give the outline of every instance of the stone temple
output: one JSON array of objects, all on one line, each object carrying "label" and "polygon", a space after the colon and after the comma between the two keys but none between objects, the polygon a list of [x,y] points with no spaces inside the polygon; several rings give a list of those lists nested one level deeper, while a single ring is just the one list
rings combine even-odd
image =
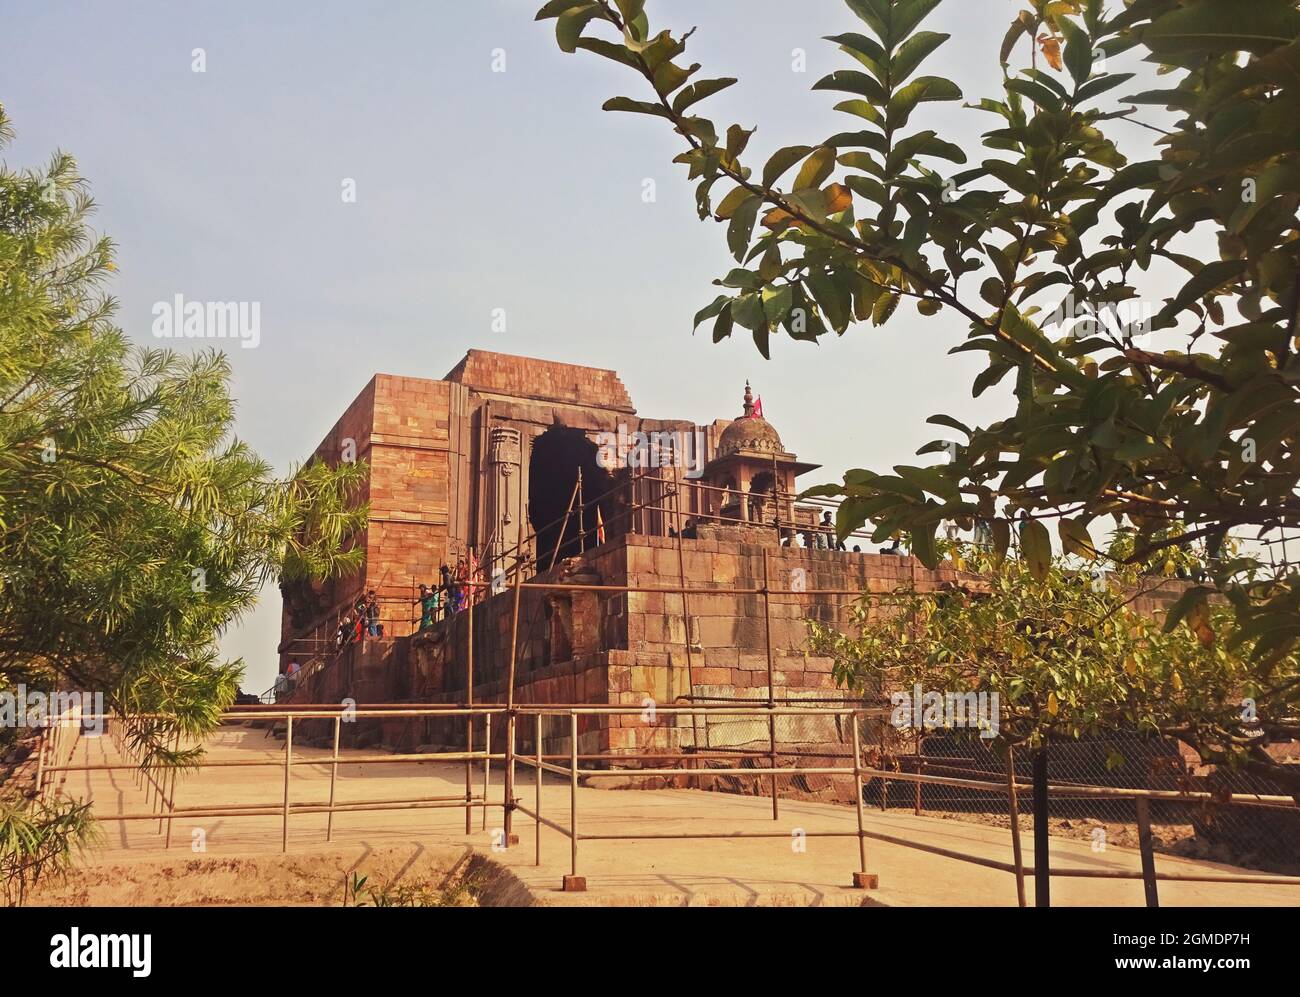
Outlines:
[{"label": "stone temple", "polygon": [[[815,529],[828,505],[796,501],[799,477],[819,465],[801,462],[738,383],[731,413],[710,423],[641,417],[618,374],[609,370],[473,350],[441,380],[377,374],[328,432],[313,459],[366,461],[370,515],[367,529],[353,540],[367,555],[363,571],[323,585],[285,585],[279,666],[295,660],[304,668],[291,696],[296,703],[465,703],[472,670],[472,702],[504,703],[512,640],[516,649],[516,703],[601,704],[845,701],[831,674],[832,662],[808,653],[806,619],[842,620],[852,596],[816,594],[816,590],[888,591],[909,580],[926,589],[954,579],[951,569],[928,570],[910,557],[867,549],[867,538],[849,538],[847,551],[820,543]],[[648,725],[635,717],[587,717],[582,730],[584,750],[681,749],[745,739],[701,720]],[[473,607],[473,667],[466,611],[418,633],[417,583],[437,584],[439,567],[473,555],[492,586]],[[340,617],[367,590],[376,589],[383,607],[384,637],[336,648],[334,635]],[[363,736],[398,747],[455,740],[449,733],[377,721]],[[511,585],[516,574],[525,581],[639,588],[690,588],[689,593],[522,589],[517,624]],[[771,589],[808,589],[807,595],[771,595],[769,628],[760,592],[766,571]]]}]

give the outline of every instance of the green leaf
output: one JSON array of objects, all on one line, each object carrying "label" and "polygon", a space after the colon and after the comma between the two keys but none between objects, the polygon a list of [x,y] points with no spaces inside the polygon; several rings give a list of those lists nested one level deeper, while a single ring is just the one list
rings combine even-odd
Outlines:
[{"label": "green leaf", "polygon": [[804,163],[797,176],[792,189],[797,192],[809,189],[819,189],[834,169],[836,150],[829,146],[822,146],[815,150]]},{"label": "green leaf", "polygon": [[723,286],[747,290],[755,290],[762,286],[762,280],[753,272],[738,267],[728,272],[727,276],[714,283],[719,283]]},{"label": "green leaf", "polygon": [[[887,143],[884,135],[878,132],[863,130],[852,132],[843,132],[837,133],[826,140],[822,145],[833,146],[836,150],[860,146],[884,154],[887,148]],[[846,161],[842,156],[839,161],[843,164],[855,168],[855,161],[851,160]]]},{"label": "green leaf", "polygon": [[733,320],[731,314],[730,302],[727,302],[718,315],[712,331],[712,342],[716,344],[729,337],[733,326]]},{"label": "green leaf", "polygon": [[675,112],[680,113],[695,103],[724,89],[737,82],[736,78],[719,78],[698,81],[688,86],[673,98],[672,106]]},{"label": "green leaf", "polygon": [[731,313],[736,323],[749,330],[766,329],[767,325],[766,317],[763,310],[761,296],[759,292],[746,292],[732,302]]},{"label": "green leaf", "polygon": [[1300,35],[1300,13],[1292,3],[1269,0],[1235,0],[1225,3],[1220,0],[1200,0],[1189,5],[1169,12],[1158,18],[1141,32],[1141,40],[1160,55],[1199,50],[1216,53],[1242,51],[1261,53],[1291,42]]},{"label": "green leaf", "polygon": [[1006,82],[1006,89],[1026,97],[1042,108],[1055,113],[1062,111],[1062,99],[1048,88],[1031,80],[1020,78],[1015,78]]},{"label": "green leaf", "polygon": [[935,540],[935,526],[919,526],[910,531],[910,547],[912,555],[917,557],[926,568],[933,570],[938,567],[938,559]]},{"label": "green leaf", "polygon": [[620,96],[608,99],[602,106],[602,110],[631,112],[648,114],[668,118],[668,111],[658,104]]},{"label": "green leaf", "polygon": [[589,51],[622,64],[639,72],[640,66],[633,53],[625,46],[605,39],[583,36],[576,41],[576,48]]},{"label": "green leaf", "polygon": [[1022,555],[1033,578],[1040,581],[1045,578],[1050,567],[1052,555],[1050,536],[1046,527],[1039,520],[1023,520],[1019,525],[1019,534]]},{"label": "green leaf", "polygon": [[887,8],[882,12],[882,0],[845,0],[848,7],[860,18],[865,21],[875,34],[883,40],[887,37],[886,19],[888,15]]},{"label": "green leaf", "polygon": [[812,150],[811,146],[796,145],[780,149],[771,156],[765,165],[762,176],[762,187],[771,188],[790,168],[809,154]]},{"label": "green leaf", "polygon": [[924,76],[896,91],[889,101],[887,111],[891,126],[896,129],[905,125],[915,107],[920,103],[926,101],[945,101],[960,100],[962,96],[960,88],[953,82],[943,78],[931,76]]},{"label": "green leaf", "polygon": [[883,0],[883,6],[888,10],[886,47],[892,49],[908,38],[917,27],[939,4],[942,0]]},{"label": "green leaf", "polygon": [[851,32],[832,36],[826,36],[825,40],[834,42],[873,72],[879,80],[885,76],[884,67],[888,61],[883,48],[875,41],[859,33]]},{"label": "green leaf", "polygon": [[719,295],[708,305],[695,314],[693,322],[693,328],[697,328],[704,320],[718,316],[731,299],[728,295]]},{"label": "green leaf", "polygon": [[656,70],[653,77],[653,84],[657,92],[665,96],[678,90],[693,73],[699,70],[700,64],[696,63],[687,68],[683,68],[670,61],[665,60]]},{"label": "green leaf", "polygon": [[577,43],[586,24],[602,12],[598,3],[576,4],[559,16],[556,26],[556,38],[560,49],[567,53],[574,53],[577,49]]},{"label": "green leaf", "polygon": [[876,302],[872,311],[872,321],[877,326],[883,326],[894,313],[900,300],[900,295],[893,292],[886,292]]},{"label": "green leaf", "polygon": [[793,287],[787,284],[764,287],[761,293],[764,312],[767,317],[769,324],[776,325],[783,321],[790,309],[793,299]]},{"label": "green leaf", "polygon": [[1228,222],[1228,230],[1237,234],[1242,233],[1259,212],[1276,196],[1283,195],[1300,190],[1300,164],[1293,162],[1281,162],[1266,170],[1258,176],[1253,199],[1242,203],[1233,213]]},{"label": "green leaf", "polygon": [[1079,88],[1076,95],[1076,103],[1081,104],[1088,100],[1124,83],[1133,78],[1134,74],[1130,73],[1119,73],[1101,76],[1088,82]]},{"label": "green leaf", "polygon": [[535,14],[535,21],[539,21],[554,18],[578,5],[574,0],[548,0]]},{"label": "green leaf", "polygon": [[1165,633],[1172,632],[1177,625],[1195,609],[1204,606],[1208,597],[1214,591],[1206,586],[1194,586],[1187,589],[1169,609],[1166,615],[1163,627]]},{"label": "green leaf", "polygon": [[973,434],[970,427],[951,416],[944,414],[936,414],[926,419],[926,423],[944,426],[955,429],[969,437]]},{"label": "green leaf", "polygon": [[925,130],[897,141],[890,154],[888,168],[891,174],[897,171],[896,165],[920,155],[931,156],[962,164],[966,162],[966,155],[960,146],[938,138],[933,130]]},{"label": "green leaf", "polygon": [[887,99],[887,95],[880,83],[866,73],[853,70],[837,70],[814,83],[811,89],[818,90],[840,91],[860,95],[875,103],[884,103]]},{"label": "green leaf", "polygon": [[932,32],[919,32],[903,44],[895,54],[890,69],[890,81],[896,89],[917,69],[921,62],[951,36],[947,34]]},{"label": "green leaf", "polygon": [[1174,324],[1179,313],[1199,299],[1237,280],[1248,268],[1245,260],[1220,260],[1209,263],[1183,287],[1179,294],[1164,307],[1152,323],[1154,328],[1163,328]]},{"label": "green leaf", "polygon": [[812,273],[807,276],[804,281],[819,306],[835,330],[841,332],[846,329],[851,317],[851,294],[844,281],[835,275],[822,273]]},{"label": "green leaf", "polygon": [[742,261],[748,249],[758,210],[763,200],[757,195],[752,195],[736,208],[728,226],[727,237],[728,245],[737,261]]},{"label": "green leaf", "polygon": [[727,154],[733,158],[739,157],[747,146],[750,139],[756,129],[744,129],[738,124],[732,124],[727,129],[725,146]]},{"label": "green leaf", "polygon": [[1086,82],[1091,74],[1093,44],[1091,39],[1085,31],[1068,18],[1062,17],[1058,22],[1066,41],[1063,54],[1063,60],[1077,88]]},{"label": "green leaf", "polygon": [[1005,67],[1008,63],[1012,52],[1016,43],[1022,35],[1028,34],[1032,40],[1035,27],[1034,15],[1028,11],[1020,11],[1004,37],[999,55],[999,61]]},{"label": "green leaf", "polygon": [[1160,183],[1161,162],[1153,160],[1133,163],[1126,166],[1115,173],[1107,183],[1102,195],[1104,200],[1112,200],[1119,194],[1134,188]]},{"label": "green leaf", "polygon": [[730,219],[738,208],[747,200],[755,195],[744,186],[737,186],[730,191],[718,205],[715,214],[716,219],[720,221]]},{"label": "green leaf", "polygon": [[993,176],[1018,193],[1025,195],[1038,193],[1039,185],[1035,177],[1026,170],[1023,166],[1002,160],[988,159],[981,164],[986,172]]},{"label": "green leaf", "polygon": [[1010,526],[1005,520],[995,519],[989,523],[990,537],[996,562],[999,564],[1004,560],[1010,545]]},{"label": "green leaf", "polygon": [[1079,520],[1072,520],[1063,518],[1058,521],[1058,530],[1062,545],[1062,549],[1068,554],[1075,554],[1091,561],[1097,558],[1098,552],[1085,525]]},{"label": "green leaf", "polygon": [[1001,308],[1005,294],[1005,285],[999,278],[990,276],[983,281],[980,288],[980,296],[988,304],[996,308]]},{"label": "green leaf", "polygon": [[927,492],[945,500],[958,500],[960,494],[954,481],[945,473],[943,468],[938,466],[918,467],[900,465],[894,467],[895,472],[901,477],[919,486]]},{"label": "green leaf", "polygon": [[850,100],[838,103],[834,106],[834,110],[852,114],[882,127],[884,126],[884,117],[878,108],[867,100]]}]

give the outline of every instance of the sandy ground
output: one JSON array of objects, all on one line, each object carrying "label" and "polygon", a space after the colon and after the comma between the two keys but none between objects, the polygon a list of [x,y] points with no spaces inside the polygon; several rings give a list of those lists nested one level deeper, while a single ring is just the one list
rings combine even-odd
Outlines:
[{"label": "sandy ground", "polygon": [[[281,853],[281,815],[174,818],[169,849],[156,821],[103,822],[103,841],[67,880],[38,888],[34,903],[111,905],[336,904],[343,902],[343,884],[354,871],[380,884],[440,884],[469,873],[486,904],[1015,906],[1015,876],[894,844],[868,840],[868,869],[881,877],[879,890],[861,891],[849,886],[858,861],[856,837],[815,837],[817,831],[851,832],[857,827],[853,807],[782,799],[776,821],[769,799],[690,790],[612,790],[578,787],[578,826],[582,835],[775,833],[775,838],[579,840],[577,871],[587,878],[588,893],[563,893],[558,887],[570,867],[570,841],[560,832],[542,826],[540,865],[533,818],[515,814],[519,844],[504,850],[501,807],[475,808],[467,837],[464,807],[335,813],[332,842],[326,842],[326,814],[292,814],[286,855]],[[210,768],[177,781],[176,807],[248,804],[279,807],[282,803],[284,745],[259,729],[227,726],[208,740],[210,759],[268,762],[265,767]],[[339,766],[337,802],[464,796],[465,765],[423,762]],[[1012,854],[1007,831],[981,825],[867,809],[867,830],[1008,862]],[[1300,886],[1164,882],[1159,887],[1164,906],[1300,906]],[[150,812],[131,772],[70,772],[65,792],[93,798],[97,815]],[[1052,877],[1054,904],[1139,906],[1144,902],[1141,881]],[[1097,854],[1086,842],[1053,838],[1050,857],[1055,868],[1138,870],[1138,853],[1117,846]],[[290,794],[294,804],[322,803],[329,796],[329,768],[305,764],[330,752],[294,747]],[[542,815],[567,827],[570,805],[569,781],[547,774],[541,792]],[[1157,855],[1157,871],[1219,875],[1245,872],[1220,864]],[[87,739],[75,755],[80,764],[119,762],[111,737]],[[533,770],[519,767],[517,795],[527,808],[535,805]],[[493,766],[489,799],[501,800],[500,764]],[[482,765],[475,767],[475,793],[482,793]]]}]

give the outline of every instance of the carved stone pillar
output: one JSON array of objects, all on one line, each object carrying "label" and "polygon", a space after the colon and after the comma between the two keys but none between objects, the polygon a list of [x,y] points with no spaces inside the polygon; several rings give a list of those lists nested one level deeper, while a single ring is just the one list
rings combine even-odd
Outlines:
[{"label": "carved stone pillar", "polygon": [[489,468],[486,524],[488,531],[484,560],[490,558],[495,570],[509,569],[517,554],[516,545],[523,534],[518,490],[521,486],[521,435],[519,430],[504,425],[491,428],[489,439]]}]

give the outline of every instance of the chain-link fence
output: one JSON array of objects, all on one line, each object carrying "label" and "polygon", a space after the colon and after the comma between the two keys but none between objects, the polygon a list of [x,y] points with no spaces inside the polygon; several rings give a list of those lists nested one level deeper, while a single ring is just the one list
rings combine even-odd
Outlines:
[{"label": "chain-link fence", "polygon": [[[1049,834],[1088,842],[1096,852],[1112,847],[1139,848],[1135,798],[1071,797],[1071,789],[1132,789],[1195,794],[1187,800],[1150,799],[1153,848],[1162,853],[1288,875],[1300,874],[1300,809],[1292,803],[1242,801],[1253,793],[1276,800],[1279,787],[1240,771],[1201,765],[1195,754],[1172,738],[1117,732],[1103,736],[1053,740],[1047,747],[1050,787]],[[868,807],[1010,829],[1009,761],[1020,789],[1019,817],[1023,833],[1032,833],[1033,819],[1027,787],[1032,783],[1034,751],[997,749],[976,730],[900,731],[889,722],[888,710],[878,708],[859,718],[864,767],[899,774],[899,779],[876,774],[865,780],[862,797]],[[771,795],[771,778],[761,773],[772,765],[799,770],[851,765],[851,733],[846,716],[760,716],[727,714],[717,700],[704,697],[714,709],[697,715],[678,714],[672,748],[683,751],[682,769],[753,768],[754,774],[689,779],[693,787],[749,795]],[[781,795],[844,804],[854,803],[852,777],[798,772],[782,781]],[[813,697],[781,700],[780,705],[867,707],[861,700]],[[977,785],[957,785],[906,778],[915,775]],[[765,699],[735,699],[736,705],[763,706]]]},{"label": "chain-link fence", "polygon": [[[1047,747],[1050,787],[1049,834],[1088,842],[1099,853],[1110,847],[1138,849],[1137,803],[1133,798],[1070,797],[1070,789],[1133,789],[1196,794],[1187,800],[1152,799],[1148,802],[1155,851],[1279,874],[1300,875],[1300,809],[1293,804],[1244,802],[1238,797],[1251,794],[1277,799],[1279,788],[1247,773],[1200,765],[1196,755],[1172,738],[1117,732],[1100,737],[1053,740]],[[889,710],[853,699],[811,696],[779,699],[778,705],[870,710],[857,721],[866,769],[900,774],[898,779],[876,774],[864,779],[863,799],[867,807],[1010,829],[1009,760],[1020,788],[1019,817],[1024,835],[1033,831],[1030,794],[1034,751],[1000,749],[971,729],[927,731],[919,737],[890,723]],[[673,767],[694,771],[727,768],[754,769],[754,774],[637,781],[643,786],[676,784],[746,795],[770,796],[772,778],[762,773],[772,765],[797,771],[851,765],[851,732],[848,717],[819,715],[768,717],[728,713],[717,697],[697,697],[712,709],[676,715],[658,748],[683,753]],[[854,780],[850,776],[800,771],[781,779],[781,796],[847,804],[854,804]],[[766,699],[736,697],[735,706],[765,706]],[[957,785],[904,778],[913,775],[981,785]]]},{"label": "chain-link fence", "polygon": [[[1120,798],[1071,798],[1070,788],[1099,787],[1196,793],[1199,798],[1186,800],[1151,799],[1149,808],[1155,851],[1283,874],[1300,874],[1300,810],[1293,804],[1228,801],[1226,796],[1248,794],[1277,797],[1279,788],[1243,772],[1200,765],[1195,755],[1171,738],[1116,732],[1103,736],[1053,740],[1047,747],[1050,786],[1049,833],[1089,841],[1096,852],[1111,847],[1138,847],[1136,800]],[[863,741],[871,768],[989,784],[988,789],[876,777],[863,788],[866,804],[885,810],[902,808],[924,815],[1009,828],[1008,757],[973,730],[929,731],[920,736],[866,720]],[[1032,780],[1033,751],[1010,752],[1017,784],[1024,786]],[[1023,793],[1019,808],[1023,831],[1033,829],[1027,799]]]}]

